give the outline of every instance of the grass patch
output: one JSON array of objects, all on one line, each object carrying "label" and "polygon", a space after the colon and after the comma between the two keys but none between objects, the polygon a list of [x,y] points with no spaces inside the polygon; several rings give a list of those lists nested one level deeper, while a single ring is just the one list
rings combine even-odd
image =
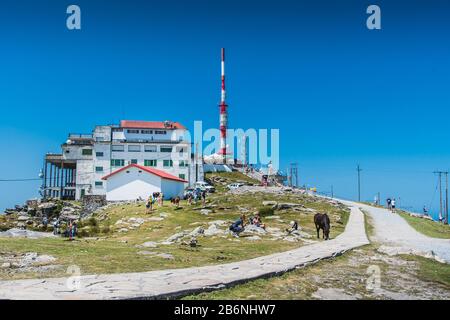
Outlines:
[{"label": "grass patch", "polygon": [[[143,248],[138,246],[148,241],[159,242],[181,231],[190,231],[199,226],[208,227],[210,221],[223,220],[228,224],[221,229],[226,229],[244,210],[251,214],[262,208],[262,202],[266,200],[300,203],[306,207],[328,213],[332,222],[331,237],[335,237],[344,231],[349,212],[346,208],[334,205],[326,200],[288,193],[282,195],[265,193],[235,195],[227,192],[218,191],[207,196],[207,205],[211,211],[208,215],[201,215],[200,204],[191,206],[185,201],[181,201],[179,210],[166,201],[163,207],[156,206],[152,214],[147,214],[144,203],[116,205],[111,207],[92,218],[81,222],[78,230],[81,237],[71,242],[63,238],[36,239],[10,238],[0,238],[0,251],[7,254],[33,252],[51,255],[57,258],[56,264],[62,265],[64,268],[37,275],[30,273],[10,273],[0,272],[0,279],[14,279],[59,276],[66,276],[65,269],[72,264],[80,267],[83,274],[113,273],[122,272],[141,272],[155,270],[200,266],[233,262],[293,249],[303,245],[303,241],[295,242],[275,240],[269,235],[261,235],[261,240],[251,241],[243,237],[237,239],[229,235],[206,237],[198,237],[199,248],[192,248],[183,244],[159,245],[155,248]],[[314,213],[306,210],[296,211],[288,209],[273,212],[280,217],[269,219],[263,216],[263,222],[269,227],[278,228],[282,231],[289,227],[290,221],[297,220],[303,231],[315,237],[315,229],[313,219]],[[160,221],[146,221],[138,227],[128,228],[128,231],[121,232],[122,228],[132,225],[134,223],[122,224],[132,218],[159,218],[161,214],[165,218]],[[141,251],[150,251],[158,253],[167,253],[173,256],[171,260],[153,255],[144,255]]]},{"label": "grass patch", "polygon": [[405,219],[411,227],[412,227],[417,231],[427,236],[435,238],[439,238],[450,239],[450,226],[445,224],[429,220],[411,216],[407,213],[402,211],[397,211],[399,215]]},{"label": "grass patch", "polygon": [[419,269],[417,274],[419,278],[423,280],[432,282],[439,283],[446,286],[450,289],[450,264],[442,263],[438,262],[434,260],[418,256],[408,255],[402,255],[402,258],[409,261],[416,261],[419,265]]}]

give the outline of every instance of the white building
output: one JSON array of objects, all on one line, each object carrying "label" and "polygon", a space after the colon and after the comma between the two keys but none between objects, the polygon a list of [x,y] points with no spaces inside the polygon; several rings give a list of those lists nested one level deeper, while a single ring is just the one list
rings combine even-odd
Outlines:
[{"label": "white building", "polygon": [[149,167],[146,167],[135,164],[131,164],[122,168],[121,168],[102,178],[102,180],[107,181],[106,190],[106,200],[111,201],[117,201],[142,199],[142,200],[146,199],[155,192],[163,192],[164,198],[168,199],[174,197],[182,195],[186,181],[167,173],[167,172]]},{"label": "white building", "polygon": [[187,129],[179,123],[166,121],[162,122],[134,121],[122,120],[119,125],[96,126],[92,134],[70,134],[68,139],[61,147],[63,151],[59,154],[47,154],[45,158],[43,192],[43,197],[57,197],[77,200],[86,195],[106,195],[108,180],[101,180],[106,176],[121,168],[134,164],[163,171],[186,182],[185,186],[192,184],[196,181],[203,181],[203,168],[202,161],[195,161],[191,149],[191,142],[187,141],[188,135]]}]

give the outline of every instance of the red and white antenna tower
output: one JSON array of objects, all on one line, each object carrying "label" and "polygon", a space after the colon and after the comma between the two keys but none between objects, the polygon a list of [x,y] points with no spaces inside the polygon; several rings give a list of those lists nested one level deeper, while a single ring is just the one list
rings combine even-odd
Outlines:
[{"label": "red and white antenna tower", "polygon": [[221,83],[222,81],[221,90],[221,101],[219,106],[220,108],[220,130],[221,134],[220,145],[220,149],[219,154],[223,156],[223,163],[226,164],[227,147],[226,144],[226,136],[228,120],[228,116],[227,109],[228,105],[226,103],[225,77],[225,50],[223,47],[221,50]]}]

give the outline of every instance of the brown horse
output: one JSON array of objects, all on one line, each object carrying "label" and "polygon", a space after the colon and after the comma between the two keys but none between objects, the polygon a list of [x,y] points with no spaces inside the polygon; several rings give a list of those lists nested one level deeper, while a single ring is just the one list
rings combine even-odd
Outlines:
[{"label": "brown horse", "polygon": [[317,213],[314,217],[314,222],[316,227],[317,233],[317,238],[319,238],[319,232],[321,228],[323,231],[323,237],[325,240],[329,240],[330,226],[330,220],[327,214],[323,214]]}]

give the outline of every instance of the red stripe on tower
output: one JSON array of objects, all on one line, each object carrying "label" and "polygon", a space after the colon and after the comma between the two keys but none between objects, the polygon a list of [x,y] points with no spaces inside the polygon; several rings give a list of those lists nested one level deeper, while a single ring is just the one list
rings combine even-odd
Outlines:
[{"label": "red stripe on tower", "polygon": [[219,106],[220,108],[220,130],[221,134],[220,145],[220,149],[219,154],[223,155],[223,163],[226,163],[227,146],[226,145],[226,135],[228,120],[227,108],[228,106],[226,103],[225,79],[225,50],[223,47],[221,50],[221,79],[222,83],[221,88],[221,101]]}]

